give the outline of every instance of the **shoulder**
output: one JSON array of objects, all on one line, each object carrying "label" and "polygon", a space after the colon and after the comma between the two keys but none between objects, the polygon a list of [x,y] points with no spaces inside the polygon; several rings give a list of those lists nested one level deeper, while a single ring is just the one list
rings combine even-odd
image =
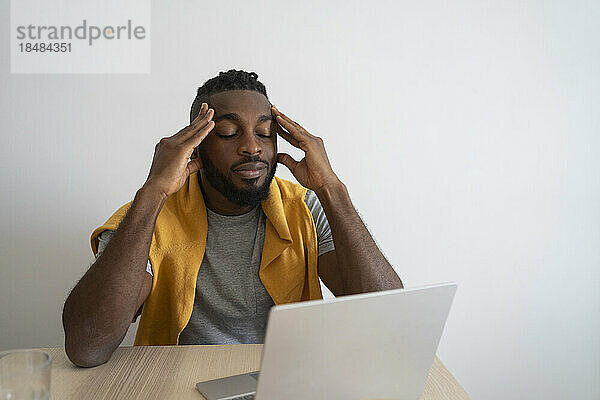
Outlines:
[{"label": "shoulder", "polygon": [[[96,228],[92,233],[90,239],[91,246],[94,254],[98,253],[98,240],[100,234],[107,230],[112,231],[116,230],[131,206],[132,200],[122,206],[112,214],[104,224]],[[103,238],[110,239],[110,234],[107,233]]]},{"label": "shoulder", "polygon": [[311,211],[316,210],[322,210],[322,207],[320,202],[315,192],[309,189],[307,189],[306,194],[304,200],[306,204]]},{"label": "shoulder", "polygon": [[308,189],[298,184],[275,176],[274,181],[278,187],[281,197],[283,201],[295,200],[299,200],[304,201]]},{"label": "shoulder", "polygon": [[104,226],[108,229],[115,230],[118,226],[130,208],[133,201],[131,201],[123,205],[113,213],[109,219],[105,222]]}]

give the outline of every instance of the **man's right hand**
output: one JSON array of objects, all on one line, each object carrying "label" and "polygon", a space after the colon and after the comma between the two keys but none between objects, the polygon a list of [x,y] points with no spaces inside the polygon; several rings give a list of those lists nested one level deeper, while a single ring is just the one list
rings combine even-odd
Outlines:
[{"label": "man's right hand", "polygon": [[191,174],[203,167],[199,158],[189,159],[194,150],[210,132],[216,124],[212,120],[214,113],[214,109],[209,109],[207,104],[203,103],[198,116],[193,120],[191,124],[170,137],[162,138],[156,146],[150,172],[144,187],[150,187],[165,199],[180,189]]}]

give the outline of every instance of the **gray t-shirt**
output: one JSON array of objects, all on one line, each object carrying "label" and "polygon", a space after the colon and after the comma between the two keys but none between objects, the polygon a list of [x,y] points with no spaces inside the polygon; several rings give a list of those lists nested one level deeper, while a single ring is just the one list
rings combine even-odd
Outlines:
[{"label": "gray t-shirt", "polygon": [[[190,320],[180,335],[178,344],[214,344],[263,343],[268,313],[274,303],[261,282],[258,274],[264,241],[266,217],[261,207],[257,206],[247,213],[235,216],[225,216],[216,213],[207,208],[208,231],[205,252],[198,274],[193,310]],[[308,189],[305,200],[316,226],[319,256],[335,249],[330,228],[322,207],[315,193]],[[98,255],[103,251],[114,232],[106,230],[99,237]],[[148,259],[147,272],[152,274],[152,266]]]}]

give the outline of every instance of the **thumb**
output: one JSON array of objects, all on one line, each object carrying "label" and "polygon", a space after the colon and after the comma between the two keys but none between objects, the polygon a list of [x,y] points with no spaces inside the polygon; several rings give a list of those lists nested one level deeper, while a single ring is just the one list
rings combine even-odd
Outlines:
[{"label": "thumb", "polygon": [[292,158],[289,154],[285,153],[278,153],[277,158],[277,162],[284,164],[293,174],[298,162]]},{"label": "thumb", "polygon": [[196,172],[200,169],[202,168],[202,163],[200,159],[196,158],[194,158],[188,163],[186,168],[187,170],[188,176]]}]

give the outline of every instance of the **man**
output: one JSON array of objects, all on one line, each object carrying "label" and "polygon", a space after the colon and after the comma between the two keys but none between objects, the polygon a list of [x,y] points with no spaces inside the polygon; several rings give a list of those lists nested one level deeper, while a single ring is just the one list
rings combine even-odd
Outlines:
[{"label": "man", "polygon": [[[333,171],[320,138],[312,135],[270,103],[265,88],[254,73],[231,70],[211,79],[199,88],[190,113],[191,124],[157,144],[148,178],[133,200],[116,211],[107,222],[92,233],[91,244],[97,259],[71,292],[64,305],[65,351],[74,364],[87,367],[105,363],[123,340],[129,325],[141,313],[135,345],[246,343],[263,343],[268,311],[272,305],[321,298],[319,277],[335,296],[403,287],[402,282],[378,248],[352,205],[346,188]],[[289,154],[277,153],[277,135],[305,152],[305,157],[297,162]],[[274,177],[278,161],[288,167],[300,185]]]}]

